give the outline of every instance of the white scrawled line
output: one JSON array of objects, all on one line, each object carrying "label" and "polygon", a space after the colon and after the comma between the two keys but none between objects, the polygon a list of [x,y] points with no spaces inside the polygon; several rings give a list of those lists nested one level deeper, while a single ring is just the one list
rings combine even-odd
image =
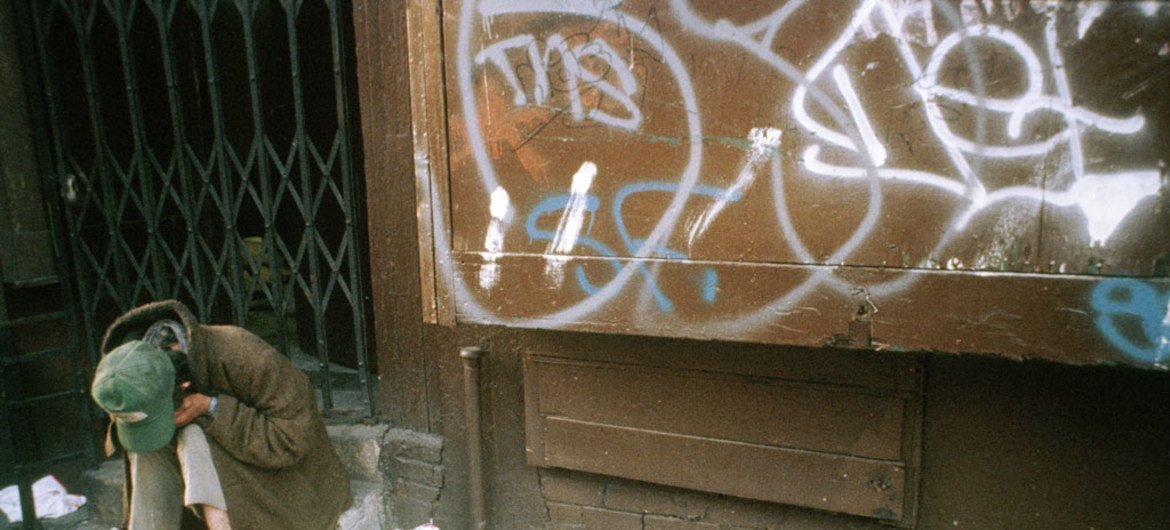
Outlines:
[{"label": "white scrawled line", "polygon": [[480,287],[484,290],[490,290],[499,280],[499,266],[497,261],[503,250],[504,240],[504,222],[510,207],[510,199],[506,190],[501,186],[497,186],[491,195],[489,210],[491,218],[484,240],[484,250],[481,254],[485,261],[480,270],[479,277]]},{"label": "white scrawled line", "polygon": [[688,246],[692,246],[699,236],[704,233],[729,202],[737,201],[755,181],[757,171],[779,148],[782,130],[775,128],[766,127],[750,129],[748,137],[752,146],[747,160],[742,167],[732,185],[721,195],[696,219],[688,233]]},{"label": "white scrawled line", "polygon": [[573,250],[584,226],[588,193],[597,174],[596,163],[585,161],[572,178],[569,201],[562,213],[556,231],[545,252],[546,262],[545,273],[552,283],[558,286],[564,283],[563,267],[568,260],[568,256]]},{"label": "white scrawled line", "polygon": [[883,166],[888,158],[887,151],[878,138],[856,91],[843,65],[837,63],[832,70],[832,75],[847,104],[849,110],[871,160],[874,166]]},{"label": "white scrawled line", "polygon": [[1103,13],[1110,4],[1103,2],[1086,2],[1077,5],[1076,14],[1078,18],[1078,39],[1083,39],[1093,24]]}]

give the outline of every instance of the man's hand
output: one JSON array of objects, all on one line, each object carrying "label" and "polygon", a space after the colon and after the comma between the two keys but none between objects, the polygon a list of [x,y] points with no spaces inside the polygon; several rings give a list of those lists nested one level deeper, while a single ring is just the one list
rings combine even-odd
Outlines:
[{"label": "man's hand", "polygon": [[[198,393],[192,393],[185,395],[175,412],[175,424],[178,429],[189,424],[197,418],[207,413],[210,408],[211,400],[210,396]],[[181,389],[185,389],[190,386],[190,382],[186,382]]]}]

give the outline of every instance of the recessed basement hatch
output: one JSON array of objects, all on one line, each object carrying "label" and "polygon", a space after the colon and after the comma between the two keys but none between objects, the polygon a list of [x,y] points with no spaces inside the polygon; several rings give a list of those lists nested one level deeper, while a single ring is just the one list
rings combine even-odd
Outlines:
[{"label": "recessed basement hatch", "polygon": [[530,465],[583,471],[726,495],[880,519],[906,528],[914,525],[919,476],[922,406],[922,366],[920,357],[822,349],[745,349],[728,355],[641,357],[624,352],[529,354],[525,367],[527,458]]}]

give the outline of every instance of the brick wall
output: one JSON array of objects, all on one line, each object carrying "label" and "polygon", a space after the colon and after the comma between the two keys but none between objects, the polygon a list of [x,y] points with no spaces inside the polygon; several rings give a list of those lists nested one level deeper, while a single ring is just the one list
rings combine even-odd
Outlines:
[{"label": "brick wall", "polygon": [[384,478],[387,513],[394,514],[394,528],[412,528],[434,518],[443,482],[444,467],[442,463],[443,441],[438,436],[401,429],[390,429],[386,434],[379,464]]},{"label": "brick wall", "polygon": [[354,480],[375,485],[380,492],[381,528],[412,528],[429,521],[436,516],[437,505],[444,482],[443,443],[439,436],[401,429],[391,428],[384,424],[374,425],[335,425],[329,427],[330,436],[339,455]]}]

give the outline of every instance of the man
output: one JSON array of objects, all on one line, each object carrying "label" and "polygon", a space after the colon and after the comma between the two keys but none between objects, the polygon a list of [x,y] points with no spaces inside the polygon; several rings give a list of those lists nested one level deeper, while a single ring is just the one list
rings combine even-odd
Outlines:
[{"label": "man", "polygon": [[184,505],[203,517],[210,529],[331,529],[352,500],[347,475],[329,440],[309,380],[290,361],[254,334],[235,326],[200,325],[186,307],[177,301],[163,301],[133,309],[109,327],[101,347],[103,354],[92,387],[93,398],[112,416],[111,434],[107,440],[107,454],[112,454],[115,440],[126,450],[127,478],[123,501],[124,525],[133,530],[178,529]]}]

